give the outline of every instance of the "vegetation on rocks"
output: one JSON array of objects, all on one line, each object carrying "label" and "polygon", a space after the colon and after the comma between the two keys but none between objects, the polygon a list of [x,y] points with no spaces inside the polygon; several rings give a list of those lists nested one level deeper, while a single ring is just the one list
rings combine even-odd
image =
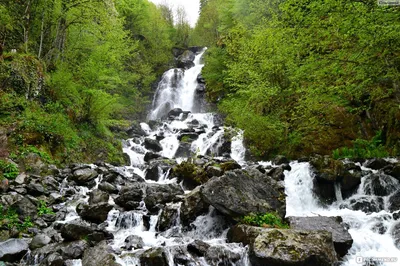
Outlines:
[{"label": "vegetation on rocks", "polygon": [[279,215],[272,213],[256,214],[252,214],[244,216],[241,221],[244,224],[263,227],[270,228],[278,228],[285,229],[289,228],[289,225],[280,218]]},{"label": "vegetation on rocks", "polygon": [[[198,36],[198,44],[209,45],[203,76],[206,81],[208,98],[218,103],[219,109],[227,115],[226,121],[243,129],[246,142],[255,155],[270,158],[277,154],[282,154],[294,159],[316,153],[330,156],[334,150],[336,157],[370,157],[400,154],[400,111],[399,107],[400,69],[399,53],[400,11],[399,6],[381,6],[375,0],[361,1],[328,0],[294,1],[207,0],[202,2],[200,19],[194,31]],[[380,143],[376,142],[378,132]]]}]

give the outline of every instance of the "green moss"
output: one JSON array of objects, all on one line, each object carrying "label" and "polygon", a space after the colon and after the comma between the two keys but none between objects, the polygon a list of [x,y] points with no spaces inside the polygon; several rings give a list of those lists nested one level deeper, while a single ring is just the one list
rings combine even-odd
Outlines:
[{"label": "green moss", "polygon": [[7,162],[3,160],[0,160],[0,180],[3,178],[11,179],[15,179],[18,176],[19,172],[18,166],[12,163]]},{"label": "green moss", "polygon": [[285,228],[283,229],[289,228],[289,225],[282,220],[279,216],[280,215],[272,213],[256,214],[252,214],[242,217],[241,222],[244,224],[263,227],[274,228]]}]

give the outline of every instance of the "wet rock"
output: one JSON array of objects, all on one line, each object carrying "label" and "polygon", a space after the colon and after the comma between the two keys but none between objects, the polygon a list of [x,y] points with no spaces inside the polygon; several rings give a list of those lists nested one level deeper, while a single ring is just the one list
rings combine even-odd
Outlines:
[{"label": "wet rock", "polygon": [[232,227],[228,230],[227,237],[228,242],[244,243],[242,244],[245,245],[249,245],[254,242],[255,238],[263,232],[265,231],[265,229],[261,227],[252,226],[240,224],[239,224]]},{"label": "wet rock", "polygon": [[151,161],[151,160],[160,158],[162,156],[156,153],[151,152],[147,152],[144,157],[144,161],[147,162]]},{"label": "wet rock", "polygon": [[312,266],[331,265],[337,261],[335,252],[332,241],[331,232],[321,231],[286,230],[270,229],[265,229],[265,231],[256,237],[254,241],[250,246],[250,261],[253,266],[263,266],[267,265],[272,266],[280,266],[303,265]]},{"label": "wet rock", "polygon": [[235,263],[241,259],[241,254],[236,253],[232,251],[228,248],[224,246],[210,246],[207,250],[205,255],[204,256],[207,262],[211,265],[235,265]]},{"label": "wet rock", "polygon": [[202,77],[202,73],[201,73],[199,74],[198,74],[197,78],[196,78],[198,83],[200,83],[205,84],[205,80],[203,76]]},{"label": "wet rock", "polygon": [[270,170],[267,174],[275,180],[278,181],[284,180],[285,176],[284,174],[284,170],[283,167],[279,166],[281,167],[275,167]]},{"label": "wet rock", "polygon": [[204,257],[206,254],[206,253],[210,246],[209,244],[200,240],[196,240],[187,245],[187,251],[193,255],[194,256],[200,257]]},{"label": "wet rock", "polygon": [[146,196],[144,199],[147,208],[154,211],[156,206],[160,204],[164,204],[175,200],[176,196],[185,194],[181,187],[177,184],[176,183],[168,184],[164,184],[150,183],[148,184],[147,185],[146,192]]},{"label": "wet rock", "polygon": [[175,108],[169,111],[167,116],[170,117],[170,116],[175,117],[179,117],[181,113],[182,115],[183,111],[181,108]]},{"label": "wet rock", "polygon": [[241,169],[241,166],[235,161],[231,160],[231,161],[224,162],[220,164],[220,167],[224,172],[233,170],[237,169]]},{"label": "wet rock", "polygon": [[211,165],[206,168],[206,172],[208,177],[211,178],[215,176],[217,177],[222,176],[224,172],[219,166],[215,166]]},{"label": "wet rock", "polygon": [[354,210],[360,210],[368,214],[372,213],[373,212],[378,212],[384,209],[384,202],[383,198],[379,197],[378,197],[359,196],[361,197],[354,198],[349,200],[349,203],[345,203],[341,205],[341,208],[348,208]]},{"label": "wet rock", "polygon": [[164,249],[162,248],[153,248],[146,250],[140,257],[140,261],[141,265],[146,266],[167,266],[169,265],[168,261],[168,257]]},{"label": "wet rock", "polygon": [[136,136],[147,136],[147,134],[142,128],[139,123],[135,123],[130,126],[130,127],[126,132],[128,135],[128,137],[132,138]]},{"label": "wet rock", "polygon": [[344,174],[346,170],[343,163],[341,161],[332,159],[332,158],[326,156],[324,157],[320,156],[316,156],[311,158],[310,159],[310,164],[313,168],[316,179],[319,181],[334,183],[336,181],[340,181],[341,178]]},{"label": "wet rock", "polygon": [[158,181],[159,179],[160,174],[162,173],[162,169],[156,164],[155,165],[151,165],[147,168],[145,176],[145,179],[148,180]]},{"label": "wet rock", "polygon": [[324,230],[332,233],[333,242],[335,250],[340,257],[345,256],[353,244],[353,240],[351,236],[348,232],[344,225],[341,217],[330,217],[319,216],[315,217],[289,217],[290,225],[291,229],[308,230]]},{"label": "wet rock", "polygon": [[37,209],[36,205],[32,203],[33,202],[26,197],[23,197],[23,198],[17,201],[11,205],[11,209],[12,207],[16,212],[19,215],[20,219],[24,220],[29,217],[30,218],[33,220],[37,218]]},{"label": "wet rock", "polygon": [[78,210],[77,210],[82,219],[95,223],[101,223],[107,220],[108,212],[114,207],[106,203],[96,203],[98,204],[84,205],[83,204],[82,209]]},{"label": "wet rock", "polygon": [[289,160],[284,156],[283,155],[279,155],[275,157],[272,161],[272,162],[274,165],[289,164]]},{"label": "wet rock", "polygon": [[119,195],[115,200],[115,201],[118,205],[123,207],[127,210],[132,210],[138,207],[140,203],[140,202],[144,196],[145,189],[145,185],[141,183],[137,183],[137,184],[130,185],[132,186],[122,188],[120,192],[119,191]]},{"label": "wet rock", "polygon": [[26,188],[28,193],[33,196],[40,196],[44,194],[46,194],[47,191],[45,189],[42,184],[38,183],[34,181],[33,181],[29,183]]},{"label": "wet rock", "polygon": [[400,163],[396,163],[398,164],[390,165],[386,166],[383,170],[385,174],[389,175],[395,178],[400,181]]},{"label": "wet rock", "polygon": [[90,205],[100,203],[104,203],[108,202],[109,198],[109,194],[108,193],[98,189],[93,189],[89,194],[89,203]]},{"label": "wet rock", "polygon": [[397,223],[393,226],[391,231],[392,233],[393,240],[396,247],[400,250],[400,222]]},{"label": "wet rock", "polygon": [[175,157],[186,157],[186,158],[191,156],[192,154],[191,147],[191,143],[184,142],[180,142],[179,146],[175,154]]},{"label": "wet rock", "polygon": [[115,262],[115,257],[112,255],[113,251],[107,244],[104,240],[103,242],[100,242],[97,246],[87,249],[84,253],[82,260],[82,266],[106,266],[104,265],[111,266],[119,266],[121,265]]},{"label": "wet rock", "polygon": [[202,167],[190,161],[183,161],[182,163],[173,167],[170,173],[170,177],[172,178],[176,177],[179,183],[183,182],[182,183],[183,187],[186,189],[192,190],[193,189],[209,180],[209,178],[206,173]]},{"label": "wet rock", "polygon": [[179,211],[180,205],[178,204],[167,204],[163,210],[157,223],[157,224],[158,231],[165,231],[175,225],[180,218],[179,215]]},{"label": "wet rock", "polygon": [[177,59],[177,67],[180,68],[188,69],[194,66],[195,66],[194,62],[193,62],[195,58],[195,53],[191,52],[193,51],[185,50]]},{"label": "wet rock", "polygon": [[87,185],[89,182],[94,180],[98,175],[98,174],[96,171],[96,170],[89,168],[81,168],[74,171],[72,176],[69,178],[74,181],[79,185]]},{"label": "wet rock", "polygon": [[74,259],[78,259],[82,258],[84,252],[89,246],[87,242],[83,240],[79,240],[77,241],[70,242],[68,243],[64,243],[59,246],[59,249],[63,259],[65,260]]},{"label": "wet rock", "polygon": [[0,261],[9,262],[17,262],[22,259],[22,258],[28,251],[28,246],[27,242],[21,239],[9,239],[3,242],[0,242]]},{"label": "wet rock", "polygon": [[390,164],[390,163],[385,160],[381,158],[373,158],[375,159],[368,160],[368,161],[364,163],[364,167],[370,168],[376,170],[377,170],[381,169]]},{"label": "wet rock", "polygon": [[205,93],[206,89],[206,88],[205,84],[201,83],[199,83],[196,87],[196,88],[195,90],[196,94],[201,94]]},{"label": "wet rock", "polygon": [[172,52],[175,58],[180,57],[178,56],[182,55],[185,50],[181,48],[175,47],[173,47],[172,50]]},{"label": "wet rock", "polygon": [[197,216],[202,215],[208,212],[209,206],[202,198],[200,191],[200,187],[197,187],[192,191],[188,194],[186,194],[181,206],[181,211],[180,215],[182,224],[188,226],[195,220]]},{"label": "wet rock", "polygon": [[387,196],[396,191],[398,187],[399,183],[399,181],[392,177],[381,173],[376,174],[373,173],[365,177],[364,186],[364,190],[367,195],[386,196]]},{"label": "wet rock", "polygon": [[66,224],[62,225],[60,230],[61,234],[62,237],[67,241],[81,240],[82,239],[86,237],[90,234],[94,233],[95,230],[91,227],[82,221],[80,220],[75,220],[71,222]]},{"label": "wet rock", "polygon": [[118,193],[118,189],[113,185],[107,182],[103,182],[99,184],[98,188],[103,191],[109,193],[113,194]]},{"label": "wet rock", "polygon": [[215,177],[211,179],[202,187],[201,192],[202,196],[205,201],[213,206],[222,213],[231,217],[241,217],[253,213],[278,212],[281,217],[285,217],[285,199],[283,186],[271,178],[254,169],[247,170],[237,170],[226,172],[222,177]]},{"label": "wet rock", "polygon": [[50,243],[51,242],[51,238],[48,236],[44,234],[39,234],[34,237],[29,245],[29,246],[31,250],[35,249],[40,248]]},{"label": "wet rock", "polygon": [[39,265],[54,266],[62,266],[64,265],[64,261],[63,257],[59,254],[57,253],[53,253],[46,257],[45,260]]},{"label": "wet rock", "polygon": [[393,212],[399,210],[400,210],[400,190],[399,190],[394,193],[394,194],[390,196],[388,201],[389,203],[389,207],[388,207],[391,212]]},{"label": "wet rock", "polygon": [[141,237],[135,235],[131,235],[126,238],[124,242],[125,242],[125,249],[128,250],[136,249],[140,249],[144,247],[144,243]]},{"label": "wet rock", "polygon": [[160,143],[156,140],[154,140],[149,138],[145,138],[144,143],[145,148],[153,151],[158,152],[162,151],[163,148],[162,147]]}]

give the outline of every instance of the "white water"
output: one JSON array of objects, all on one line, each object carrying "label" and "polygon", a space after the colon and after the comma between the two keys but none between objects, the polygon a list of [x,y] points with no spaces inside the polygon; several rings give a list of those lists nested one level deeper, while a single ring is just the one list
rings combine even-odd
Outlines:
[{"label": "white water", "polygon": [[[391,214],[385,205],[385,209],[377,213],[373,212],[369,214],[359,211],[343,208],[343,203],[348,203],[353,199],[358,199],[362,197],[374,198],[376,196],[365,194],[369,186],[368,179],[368,175],[363,177],[359,188],[356,194],[349,198],[343,201],[338,201],[327,207],[320,206],[316,197],[313,192],[313,179],[310,168],[309,163],[291,163],[292,171],[285,171],[285,183],[287,198],[287,216],[315,216],[319,215],[326,216],[341,216],[345,224],[349,226],[349,232],[353,239],[354,243],[347,256],[345,256],[343,266],[361,265],[360,260],[369,258],[374,259],[398,260],[395,262],[385,262],[380,265],[385,265],[389,266],[400,265],[400,251],[395,247],[391,233],[391,229],[395,223]],[[372,230],[380,220],[387,229],[383,235]],[[388,180],[384,179],[385,184],[390,186],[394,184],[398,187],[398,181],[393,179]]]}]

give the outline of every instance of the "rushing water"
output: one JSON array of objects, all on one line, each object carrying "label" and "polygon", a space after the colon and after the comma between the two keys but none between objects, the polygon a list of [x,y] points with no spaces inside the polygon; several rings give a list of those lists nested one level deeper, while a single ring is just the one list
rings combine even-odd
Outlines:
[{"label": "rushing water", "polygon": [[[229,156],[243,167],[247,166],[245,159],[245,149],[243,145],[243,131],[217,126],[214,113],[196,112],[200,108],[196,98],[197,78],[203,66],[201,59],[204,51],[196,55],[195,66],[187,70],[179,69],[172,69],[165,72],[158,86],[148,118],[152,120],[159,120],[154,127],[144,122],[139,125],[151,140],[159,139],[162,149],[158,154],[164,157],[182,161],[193,155]],[[171,203],[164,207],[175,211],[175,221],[172,227],[161,233],[157,227],[161,212],[157,214],[149,213],[143,201],[135,211],[123,211],[115,208],[108,213],[107,230],[115,236],[110,246],[116,251],[116,261],[122,265],[140,265],[139,256],[142,251],[154,247],[163,247],[168,255],[169,266],[176,265],[173,260],[175,253],[185,251],[185,246],[195,240],[202,240],[224,254],[235,254],[242,259],[232,262],[224,258],[211,263],[203,258],[192,258],[188,252],[185,253],[194,265],[232,265],[249,266],[248,249],[239,244],[226,243],[227,226],[223,217],[211,206],[208,213],[197,217],[188,231],[184,231],[180,218],[181,203]],[[369,192],[371,185],[368,175],[364,176],[359,189],[356,194],[344,200],[339,183],[335,187],[337,201],[329,206],[322,206],[313,192],[313,177],[309,163],[291,162],[291,171],[285,171],[285,179],[287,216],[342,216],[344,221],[349,227],[349,232],[353,238],[354,243],[348,254],[343,260],[343,265],[361,265],[356,261],[361,257],[400,257],[398,249],[394,246],[391,231],[394,221],[386,205],[383,211],[367,214],[361,211],[350,210],[351,200],[373,200],[374,196]],[[139,136],[123,142],[123,150],[130,156],[131,164],[121,169],[129,175],[136,174],[145,179],[147,170],[144,158],[149,150],[144,147],[145,138]],[[75,209],[78,204],[87,202],[89,190],[85,187],[76,187],[78,197],[67,204],[69,213],[64,223],[79,217]],[[126,237],[133,235],[138,236],[143,240],[143,249],[129,251],[124,249]],[[163,184],[177,182],[168,178],[169,171],[158,167],[158,181],[147,180],[145,182]],[[394,192],[399,186],[399,182],[391,177],[382,179],[383,184]],[[228,154],[223,154],[224,138],[227,132],[234,132]],[[182,147],[182,133],[196,133],[198,137]],[[168,111],[175,108],[181,108],[183,112],[176,118],[170,120],[167,116]],[[387,229],[384,234],[379,234],[375,229],[379,222]],[[68,265],[82,265],[80,260],[68,261]],[[258,162],[263,166],[271,166],[271,162]],[[113,200],[110,196],[110,204],[114,204]],[[381,265],[400,265],[391,263]],[[387,197],[383,199],[387,205]],[[101,180],[96,180],[97,185]]]}]

